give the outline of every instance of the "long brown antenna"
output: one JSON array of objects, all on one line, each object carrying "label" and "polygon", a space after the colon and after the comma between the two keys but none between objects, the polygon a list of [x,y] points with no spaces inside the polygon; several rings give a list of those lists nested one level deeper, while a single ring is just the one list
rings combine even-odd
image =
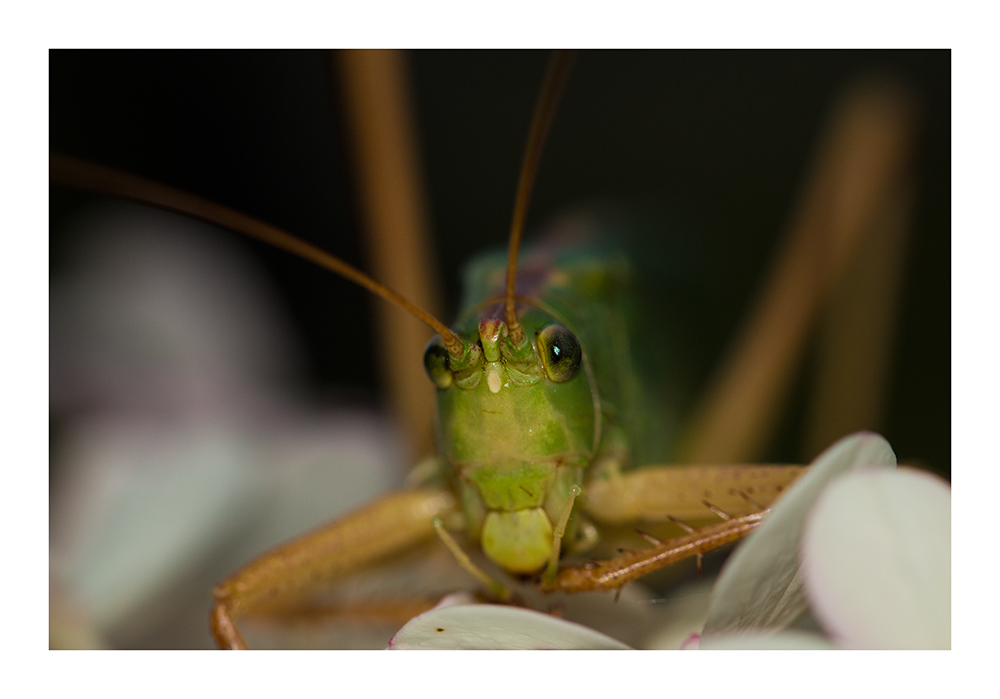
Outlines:
[{"label": "long brown antenna", "polygon": [[336,273],[412,314],[440,335],[450,355],[459,359],[466,353],[461,340],[436,318],[391,289],[377,282],[338,258],[275,227],[234,210],[189,193],[134,175],[57,153],[50,153],[50,178],[53,183],[123,198],[173,211],[205,221],[251,237],[298,256]]},{"label": "long brown antenna", "polygon": [[522,347],[526,340],[524,332],[516,313],[515,302],[515,289],[518,253],[528,206],[543,146],[556,110],[557,104],[569,74],[576,51],[557,50],[552,54],[533,118],[519,179],[508,249],[505,301],[506,320],[511,341],[515,347]]}]

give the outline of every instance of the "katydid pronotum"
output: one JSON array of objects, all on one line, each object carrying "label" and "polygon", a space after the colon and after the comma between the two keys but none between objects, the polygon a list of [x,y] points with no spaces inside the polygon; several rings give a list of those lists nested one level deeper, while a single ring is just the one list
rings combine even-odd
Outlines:
[{"label": "katydid pronotum", "polygon": [[[551,153],[547,153],[545,157],[544,159],[543,157],[543,171],[544,173],[544,169],[550,160],[554,157]],[[523,124],[517,128],[519,131],[523,132],[524,129]],[[684,513],[679,512],[675,513],[683,517]],[[726,509],[726,508],[723,504],[718,505],[724,509]],[[559,122],[557,122],[556,131],[557,134],[558,132],[558,126]],[[567,108],[564,104],[563,110],[567,109]],[[512,185],[508,185],[508,190],[510,189]],[[534,211],[533,210],[532,216],[534,217],[535,216]],[[534,87],[531,87],[533,88],[529,91],[534,91]],[[501,229],[503,226],[499,224],[498,224]],[[392,280],[384,280],[387,281],[392,282]],[[507,199],[511,198],[508,195]],[[562,118],[560,115],[560,119]]]}]

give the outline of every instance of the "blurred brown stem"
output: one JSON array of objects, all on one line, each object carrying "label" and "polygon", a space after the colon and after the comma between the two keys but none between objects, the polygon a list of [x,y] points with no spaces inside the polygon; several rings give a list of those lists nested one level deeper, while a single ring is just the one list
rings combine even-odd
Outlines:
[{"label": "blurred brown stem", "polygon": [[886,197],[893,193],[905,168],[914,129],[913,111],[907,94],[892,84],[868,83],[855,88],[843,100],[824,139],[802,200],[762,289],[727,357],[696,409],[678,460],[689,463],[757,461],[763,458],[784,409],[808,339],[822,309],[881,212]]},{"label": "blurred brown stem", "polygon": [[874,221],[873,230],[866,236],[859,252],[836,290],[820,332],[818,365],[813,394],[808,404],[802,458],[809,461],[837,439],[847,434],[861,430],[880,431],[887,384],[890,377],[890,357],[895,327],[903,259],[912,206],[912,187],[904,182],[886,197]]},{"label": "blurred brown stem", "polygon": [[[333,59],[342,76],[365,221],[373,275],[437,317],[441,317],[439,279],[430,250],[429,229],[404,56],[401,51],[349,50],[337,52]],[[379,303],[377,307],[378,360],[383,367],[392,411],[404,429],[414,460],[432,450],[432,423],[434,394],[423,369],[423,352],[431,333],[421,322],[390,305]]]}]

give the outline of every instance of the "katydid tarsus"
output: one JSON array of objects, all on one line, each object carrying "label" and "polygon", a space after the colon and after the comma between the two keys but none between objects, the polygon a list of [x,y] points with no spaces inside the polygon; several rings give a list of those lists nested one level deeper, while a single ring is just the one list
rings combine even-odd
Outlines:
[{"label": "katydid tarsus", "polygon": [[[448,489],[392,495],[352,517],[346,518],[326,535],[326,545],[333,545],[333,555],[319,564],[317,555],[323,535],[303,540],[275,556],[263,557],[253,569],[233,578],[229,591],[221,592],[222,610],[235,612],[254,607],[254,597],[269,597],[273,590],[296,587],[295,576],[307,583],[321,567],[332,573],[334,564],[350,568],[360,565],[369,556],[386,554],[415,540],[435,536],[428,510],[431,503],[439,514],[446,514],[457,507]],[[581,507],[592,512],[597,521],[629,521],[648,517],[661,518],[670,515],[683,519],[697,516],[674,501],[635,504],[631,510],[619,503],[629,502],[628,494],[668,493],[675,487],[661,480],[689,480],[689,484],[678,490],[703,517],[708,512],[700,502],[709,488],[713,504],[733,514],[752,509],[739,498],[738,492],[753,487],[755,499],[764,506],[768,502],[767,485],[759,472],[747,467],[718,472],[723,479],[719,487],[705,488],[713,477],[711,470],[701,467],[689,471],[675,467],[668,470],[650,471],[622,487],[613,477],[601,483],[587,481],[581,468],[579,477],[584,490]],[[525,574],[536,573],[544,567],[539,560],[548,558],[548,550],[522,565],[505,558],[507,554],[494,551],[501,565]],[[222,618],[217,637],[231,645],[240,645],[239,636],[225,625],[229,618]],[[554,520],[567,497],[565,492],[554,498],[553,505],[544,508],[546,520]],[[480,386],[493,393],[493,376],[487,373]],[[886,156],[891,164],[896,156],[891,153]],[[592,453],[586,460],[588,465],[595,458]],[[564,484],[564,492],[572,481],[572,477]],[[778,485],[788,483],[783,476]],[[503,334],[503,325],[496,329]],[[734,475],[742,479],[733,482]]]}]

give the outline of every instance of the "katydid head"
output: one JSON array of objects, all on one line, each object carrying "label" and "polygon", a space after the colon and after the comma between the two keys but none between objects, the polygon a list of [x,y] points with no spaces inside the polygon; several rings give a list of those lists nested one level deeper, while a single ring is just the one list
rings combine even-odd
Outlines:
[{"label": "katydid head", "polygon": [[[581,343],[548,310],[526,302],[519,305],[519,317],[527,339],[520,349],[512,342],[503,317],[504,306],[496,300],[469,313],[457,324],[454,332],[475,349],[469,353],[479,358],[472,366],[455,367],[437,337],[430,344],[424,357],[428,372],[437,387],[440,446],[462,499],[469,535],[480,542],[486,555],[511,572],[534,573],[547,562],[553,547],[553,527],[573,485],[580,482],[584,467],[592,461],[599,440],[601,423],[596,387]],[[575,535],[572,523],[568,535]]]}]

